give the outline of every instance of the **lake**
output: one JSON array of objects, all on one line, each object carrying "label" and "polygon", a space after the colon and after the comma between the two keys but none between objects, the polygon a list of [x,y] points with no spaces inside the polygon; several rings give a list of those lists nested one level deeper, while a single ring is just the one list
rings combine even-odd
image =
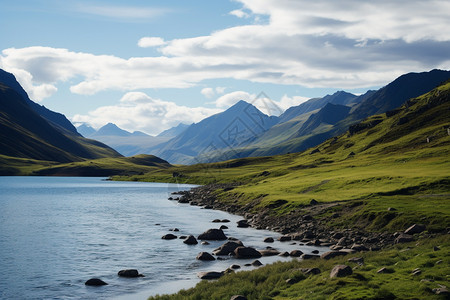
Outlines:
[{"label": "lake", "polygon": [[[185,245],[181,239],[163,240],[162,236],[168,233],[197,236],[209,228],[218,228],[221,223],[211,223],[215,219],[229,219],[226,235],[238,238],[246,245],[261,249],[267,246],[262,240],[267,236],[278,237],[277,233],[249,228],[237,228],[236,223],[241,217],[167,200],[171,192],[188,189],[195,186],[174,184],[131,182],[114,182],[99,178],[61,177],[0,177],[0,271],[0,299],[144,299],[152,295],[170,293],[194,286],[199,280],[196,276],[197,272],[209,270],[221,271],[233,264],[243,265],[254,260],[242,260],[230,259],[221,261],[203,262],[195,259],[198,253],[204,251],[211,252],[224,242],[212,242],[208,245]],[[275,241],[271,246],[281,250],[301,249],[306,254],[317,248],[322,254],[327,248],[292,245]],[[145,277],[128,279],[116,276],[119,270],[137,268]],[[89,287],[84,285],[85,281],[93,277],[100,278],[109,284],[102,287]],[[280,260],[291,260],[277,256],[260,258],[261,262],[265,264]],[[178,228],[180,232],[171,232],[172,228]],[[250,271],[250,266],[241,268]]]}]

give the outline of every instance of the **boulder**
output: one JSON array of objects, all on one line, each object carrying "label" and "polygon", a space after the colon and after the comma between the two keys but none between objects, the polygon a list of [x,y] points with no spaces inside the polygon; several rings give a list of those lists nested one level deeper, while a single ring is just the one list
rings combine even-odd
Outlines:
[{"label": "boulder", "polygon": [[303,254],[299,257],[302,258],[304,260],[311,259],[320,258],[320,256],[319,255],[311,254]]},{"label": "boulder", "polygon": [[221,229],[210,229],[205,232],[199,235],[198,238],[200,240],[226,240],[227,238],[224,233]]},{"label": "boulder", "polygon": [[219,223],[222,221],[219,219],[215,219],[211,222],[215,223]]},{"label": "boulder", "polygon": [[194,245],[198,244],[198,242],[196,238],[192,235],[189,236],[182,242],[188,245]]},{"label": "boulder", "polygon": [[288,254],[292,257],[299,257],[304,253],[300,250],[293,250]]},{"label": "boulder", "polygon": [[278,241],[284,242],[287,241],[291,241],[292,239],[292,237],[288,235],[282,235],[284,236],[280,236],[278,239]]},{"label": "boulder", "polygon": [[252,262],[251,265],[254,266],[259,266],[264,265],[258,260],[256,260]]},{"label": "boulder", "polygon": [[260,252],[255,249],[251,247],[247,247],[242,246],[238,247],[234,250],[235,257],[239,259],[255,258],[259,258],[262,256]]},{"label": "boulder", "polygon": [[212,261],[216,259],[212,256],[212,255],[207,252],[201,252],[197,255],[196,259],[198,260],[207,261]]},{"label": "boulder", "polygon": [[237,222],[237,227],[242,228],[246,228],[250,226],[251,225],[249,225],[247,220],[244,219]]},{"label": "boulder", "polygon": [[363,245],[357,244],[353,244],[351,248],[351,249],[356,251],[358,252],[365,251],[369,251],[369,249]]},{"label": "boulder", "polygon": [[100,279],[96,278],[92,278],[88,280],[85,283],[85,285],[90,286],[99,286],[108,285],[107,283]]},{"label": "boulder", "polygon": [[221,246],[212,251],[216,255],[225,255],[234,254],[234,250],[238,247],[243,246],[242,242],[238,241],[239,242],[232,241],[228,241]]},{"label": "boulder", "polygon": [[239,269],[242,267],[240,265],[234,264],[229,267],[229,268],[233,270]]},{"label": "boulder", "polygon": [[123,277],[130,278],[143,277],[143,275],[141,274],[139,274],[138,270],[134,269],[124,269],[126,270],[121,270],[118,272],[118,276]]},{"label": "boulder", "polygon": [[161,238],[166,240],[170,240],[177,239],[177,238],[178,237],[173,234],[167,234],[161,237]]},{"label": "boulder", "polygon": [[231,221],[228,219],[222,219],[221,222],[224,223],[228,223]]},{"label": "boulder", "polygon": [[346,261],[351,262],[358,264],[359,265],[363,265],[364,263],[364,259],[361,257],[353,257],[351,258],[350,258]]},{"label": "boulder", "polygon": [[222,230],[228,229],[228,227],[224,225],[221,225],[220,228]]},{"label": "boulder", "polygon": [[322,259],[326,259],[326,260],[339,256],[343,256],[349,254],[346,252],[342,251],[338,251],[332,250],[334,251],[331,251],[324,253],[320,256]]},{"label": "boulder", "polygon": [[264,239],[264,242],[267,243],[273,243],[274,241],[275,240],[271,237],[268,237]]},{"label": "boulder", "polygon": [[201,272],[197,273],[197,275],[200,279],[204,279],[208,280],[213,279],[217,279],[223,276],[224,273],[222,272],[211,271],[207,272]]},{"label": "boulder", "polygon": [[289,256],[289,252],[286,251],[281,253],[280,252],[279,256],[288,257]]},{"label": "boulder", "polygon": [[272,248],[272,249],[257,250],[261,253],[262,256],[273,256],[281,254],[279,253],[281,252],[277,250]]},{"label": "boulder", "polygon": [[353,273],[352,268],[346,265],[336,265],[332,270],[330,274],[330,278],[339,277],[343,277],[351,275]]},{"label": "boulder", "polygon": [[419,224],[415,224],[411,226],[404,231],[405,234],[409,234],[410,235],[420,233],[424,231],[425,231],[426,227],[427,226]]}]

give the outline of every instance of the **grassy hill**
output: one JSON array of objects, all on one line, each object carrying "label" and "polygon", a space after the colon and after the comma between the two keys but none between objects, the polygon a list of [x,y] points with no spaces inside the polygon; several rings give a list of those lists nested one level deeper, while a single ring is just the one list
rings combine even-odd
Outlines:
[{"label": "grassy hill", "polygon": [[[448,294],[439,290],[448,285],[450,265],[450,242],[448,238],[450,221],[450,81],[428,93],[410,100],[402,107],[386,113],[372,116],[353,126],[343,135],[328,140],[313,149],[300,153],[278,156],[240,159],[212,164],[172,167],[165,170],[156,170],[144,175],[130,177],[134,180],[191,182],[196,183],[236,182],[236,186],[216,190],[216,198],[223,203],[244,208],[243,212],[264,213],[264,217],[275,216],[280,223],[296,214],[307,214],[319,224],[327,228],[328,237],[337,231],[357,230],[386,234],[404,230],[414,223],[425,224],[427,231],[415,237],[416,241],[405,244],[387,245],[380,251],[362,252],[332,259],[293,260],[287,263],[275,263],[253,271],[246,271],[228,274],[213,282],[202,281],[195,288],[184,290],[172,295],[155,296],[148,299],[229,299],[234,295],[242,294],[251,299],[448,299]],[[331,269],[338,264],[350,265],[353,275],[339,278],[330,278]],[[307,268],[318,268],[319,274],[315,275],[304,273]],[[352,258],[358,258],[361,263],[348,262]],[[318,204],[310,204],[313,198]]]},{"label": "grassy hill", "polygon": [[[332,221],[335,226],[346,226],[352,223],[375,230],[397,230],[411,222],[424,222],[423,218],[433,228],[441,230],[450,224],[450,141],[449,129],[450,125],[449,113],[450,107],[450,82],[447,83],[420,97],[410,100],[402,107],[384,114],[372,116],[353,126],[343,135],[328,140],[317,147],[304,152],[278,156],[237,159],[218,163],[171,167],[164,170],[157,170],[129,178],[114,177],[118,180],[134,180],[195,183],[199,184],[236,182],[238,186],[229,191],[216,191],[218,198],[225,203],[229,202],[246,208],[251,212],[258,212],[277,203],[284,203],[271,210],[277,214],[284,214],[309,204],[312,198],[320,203],[341,202],[345,204],[338,207],[347,217]],[[393,220],[385,220],[389,206],[403,211]],[[362,205],[358,205],[357,209],[346,210],[348,204],[362,201]],[[324,211],[320,213],[325,217],[331,212]],[[369,217],[377,222],[369,222],[364,221]],[[174,172],[179,176],[173,177]]]}]

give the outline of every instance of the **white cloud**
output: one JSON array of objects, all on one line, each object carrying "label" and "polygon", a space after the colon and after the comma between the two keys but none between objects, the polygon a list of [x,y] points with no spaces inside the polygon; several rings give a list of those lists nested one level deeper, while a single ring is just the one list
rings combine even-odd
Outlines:
[{"label": "white cloud", "polygon": [[71,11],[75,11],[86,14],[110,18],[122,20],[127,20],[132,21],[149,19],[161,16],[167,13],[168,9],[152,7],[144,7],[124,5],[119,6],[117,5],[97,5],[85,3],[77,3],[79,4],[68,6],[71,7]]},{"label": "white cloud", "polygon": [[[185,88],[195,86],[204,80],[229,78],[264,83],[347,89],[369,87],[382,85],[407,72],[429,70],[435,68],[449,69],[450,63],[450,20],[448,16],[450,2],[437,0],[431,1],[371,1],[349,0],[340,1],[320,0],[312,2],[304,0],[239,0],[242,4],[242,11],[261,18],[266,23],[232,27],[215,31],[210,35],[166,41],[153,37],[140,39],[142,45],[153,46],[158,45],[161,56],[123,58],[107,55],[98,55],[48,47],[31,47],[19,49],[12,48],[3,50],[1,58],[4,69],[27,72],[32,76],[26,90],[31,94],[38,94],[42,98],[54,92],[58,83],[72,81],[71,92],[79,94],[94,94],[100,91],[111,90],[131,91],[146,88]],[[132,9],[120,13],[117,7],[102,10],[98,13],[119,17],[131,15]],[[144,10],[139,16],[151,16],[151,11]],[[221,93],[215,90],[216,96]]]},{"label": "white cloud", "polygon": [[204,88],[201,90],[201,94],[205,96],[207,98],[213,98],[215,96],[215,92],[213,88],[211,88],[207,87],[209,88]]},{"label": "white cloud", "polygon": [[248,93],[249,92],[241,91],[233,91],[235,92],[228,93],[216,99],[215,103],[217,107],[222,108],[228,108],[235,104],[241,100],[243,100],[250,103],[255,97],[256,96]]},{"label": "white cloud", "polygon": [[233,15],[239,18],[248,18],[249,16],[249,14],[248,14],[242,10],[240,9],[236,9],[238,10],[234,10],[229,13],[231,15]]},{"label": "white cloud", "polygon": [[111,106],[103,106],[91,111],[86,115],[76,115],[71,119],[75,123],[88,123],[97,128],[111,122],[117,125],[121,128],[131,131],[140,130],[154,135],[174,126],[181,122],[187,124],[194,122],[198,122],[205,118],[222,111],[221,109],[214,109],[199,107],[194,108],[178,105],[172,102],[152,98],[146,94],[141,92],[129,92],[122,97],[119,104]]},{"label": "white cloud", "polygon": [[159,46],[165,45],[167,43],[160,37],[142,37],[138,42],[138,46],[143,48]]}]

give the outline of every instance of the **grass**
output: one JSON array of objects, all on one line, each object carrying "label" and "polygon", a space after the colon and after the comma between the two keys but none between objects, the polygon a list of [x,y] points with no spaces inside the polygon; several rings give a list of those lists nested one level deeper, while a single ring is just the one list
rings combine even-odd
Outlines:
[{"label": "grass", "polygon": [[[244,271],[227,275],[216,281],[201,281],[195,288],[183,290],[176,294],[150,297],[151,300],[194,299],[230,299],[232,295],[240,294],[245,296],[249,299],[272,299],[276,300],[293,299],[445,299],[445,296],[436,295],[431,291],[441,285],[448,285],[450,265],[450,242],[445,236],[412,243],[393,246],[378,252],[364,252],[328,260],[319,259],[302,261],[296,260],[285,263],[274,263],[253,271]],[[353,267],[353,274],[347,277],[335,278],[330,278],[330,271],[336,264],[345,264]],[[304,275],[301,268],[319,268],[322,272],[317,275]],[[365,260],[363,266],[347,261],[352,257],[361,257]],[[412,271],[418,267],[422,271],[420,275],[413,275]],[[297,283],[293,284],[285,283],[288,278],[296,279]],[[387,267],[388,273],[377,273],[382,267]],[[433,246],[437,246],[439,250],[435,251]]]}]

